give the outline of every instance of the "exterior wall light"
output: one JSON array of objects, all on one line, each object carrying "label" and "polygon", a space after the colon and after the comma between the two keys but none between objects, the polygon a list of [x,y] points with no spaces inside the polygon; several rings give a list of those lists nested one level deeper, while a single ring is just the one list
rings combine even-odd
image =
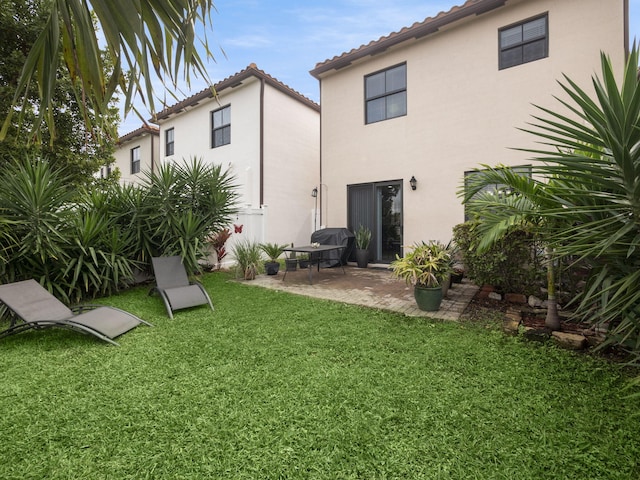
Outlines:
[{"label": "exterior wall light", "polygon": [[415,177],[416,176],[412,176],[410,180],[409,181],[411,188],[411,189],[415,191],[417,187],[417,181]]}]

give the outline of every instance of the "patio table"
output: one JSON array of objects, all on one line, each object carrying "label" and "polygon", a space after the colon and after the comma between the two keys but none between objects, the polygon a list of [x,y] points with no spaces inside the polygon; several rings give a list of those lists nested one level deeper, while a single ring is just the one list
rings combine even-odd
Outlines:
[{"label": "patio table", "polygon": [[[309,254],[309,265],[308,267],[309,283],[312,284],[312,272],[314,263],[317,264],[317,270],[320,271],[320,264],[323,259],[323,255],[328,252],[337,251],[347,247],[343,245],[321,245],[317,246],[307,245],[308,246],[294,247],[289,247],[284,249],[285,252],[305,253]],[[343,274],[346,274],[344,267],[341,262],[341,267],[343,271]],[[283,277],[283,282],[287,273],[285,269],[285,274]]]}]

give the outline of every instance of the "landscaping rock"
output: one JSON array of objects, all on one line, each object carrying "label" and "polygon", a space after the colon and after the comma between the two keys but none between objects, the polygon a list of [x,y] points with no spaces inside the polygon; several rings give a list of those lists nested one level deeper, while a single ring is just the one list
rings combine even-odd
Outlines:
[{"label": "landscaping rock", "polygon": [[546,342],[550,337],[549,331],[545,329],[526,327],[524,330],[523,336],[528,340],[543,342]]},{"label": "landscaping rock", "polygon": [[527,298],[524,294],[510,293],[506,293],[504,297],[505,302],[520,304],[526,304],[527,302]]},{"label": "landscaping rock", "polygon": [[528,298],[528,305],[533,308],[538,308],[542,306],[543,302],[541,299],[531,294]]},{"label": "landscaping rock", "polygon": [[502,300],[502,295],[496,292],[490,292],[487,297],[490,299],[500,301]]},{"label": "landscaping rock", "polygon": [[503,320],[503,331],[507,334],[514,335],[518,334],[519,327],[520,323],[519,319],[515,320],[517,319],[508,318],[508,317]]},{"label": "landscaping rock", "polygon": [[583,335],[571,333],[555,331],[552,332],[552,336],[557,343],[561,346],[573,350],[581,350],[587,347],[588,343],[587,339]]}]

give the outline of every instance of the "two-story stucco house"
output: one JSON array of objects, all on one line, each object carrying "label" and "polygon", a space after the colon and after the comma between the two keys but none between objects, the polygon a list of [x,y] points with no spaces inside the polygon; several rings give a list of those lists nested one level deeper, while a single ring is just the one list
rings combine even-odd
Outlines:
[{"label": "two-story stucco house", "polygon": [[[159,155],[159,128],[149,125],[144,125],[139,128],[122,136],[118,140],[117,147],[114,153],[115,160],[114,165],[120,172],[120,182],[138,184],[144,177],[144,171],[155,171]],[[100,176],[107,176],[111,173],[106,171],[104,166]]]},{"label": "two-story stucco house", "polygon": [[302,244],[308,243],[313,230],[316,204],[311,192],[317,187],[319,167],[319,134],[320,106],[251,64],[244,70],[219,82],[214,86],[215,96],[210,89],[206,89],[158,113],[152,121],[158,125],[160,130],[159,162],[181,161],[195,156],[229,169],[236,179],[241,210],[236,222],[239,228],[233,228],[232,242],[243,237],[259,241]]},{"label": "two-story stucco house", "polygon": [[461,188],[465,174],[483,164],[530,165],[530,155],[512,148],[535,148],[536,137],[522,131],[536,111],[534,104],[559,109],[553,96],[564,96],[557,82],[565,74],[588,90],[592,75],[600,71],[600,51],[607,52],[617,70],[622,71],[628,44],[628,1],[622,0],[472,0],[316,65],[310,73],[320,81],[321,125],[321,223],[328,226],[347,226],[354,231],[361,223],[372,228],[371,260],[387,264],[405,246],[424,240],[436,239],[446,242],[452,237],[452,227],[464,221],[464,208],[455,192]]},{"label": "two-story stucco house", "polygon": [[317,199],[312,197],[312,192],[317,191],[319,166],[319,105],[252,65],[214,85],[215,94],[208,88],[159,112],[151,121],[159,127],[144,126],[121,137],[114,155],[124,183],[137,183],[144,177],[144,171],[155,169],[163,162],[178,162],[195,157],[220,165],[235,176],[238,188],[240,210],[231,242],[247,237],[259,241],[300,244],[309,242],[311,232],[318,226]]}]

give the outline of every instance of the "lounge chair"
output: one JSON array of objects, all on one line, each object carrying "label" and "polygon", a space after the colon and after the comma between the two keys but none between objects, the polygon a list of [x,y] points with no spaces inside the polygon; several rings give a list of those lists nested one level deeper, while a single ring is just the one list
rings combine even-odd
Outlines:
[{"label": "lounge chair", "polygon": [[173,312],[177,310],[202,305],[208,304],[212,310],[214,309],[211,299],[202,285],[196,282],[190,282],[180,256],[172,256],[170,257],[156,257],[152,258],[152,262],[156,283],[156,287],[152,288],[149,295],[157,291],[163,299],[169,317],[173,320]]},{"label": "lounge chair", "polygon": [[67,307],[36,281],[32,279],[18,282],[0,285],[0,299],[21,321],[13,321],[10,327],[0,333],[0,338],[34,328],[55,327],[67,328],[87,334],[91,334],[111,344],[118,345],[113,339],[137,326],[141,323],[151,326],[151,324],[125,311],[116,308],[98,305],[81,305],[71,309]]}]

